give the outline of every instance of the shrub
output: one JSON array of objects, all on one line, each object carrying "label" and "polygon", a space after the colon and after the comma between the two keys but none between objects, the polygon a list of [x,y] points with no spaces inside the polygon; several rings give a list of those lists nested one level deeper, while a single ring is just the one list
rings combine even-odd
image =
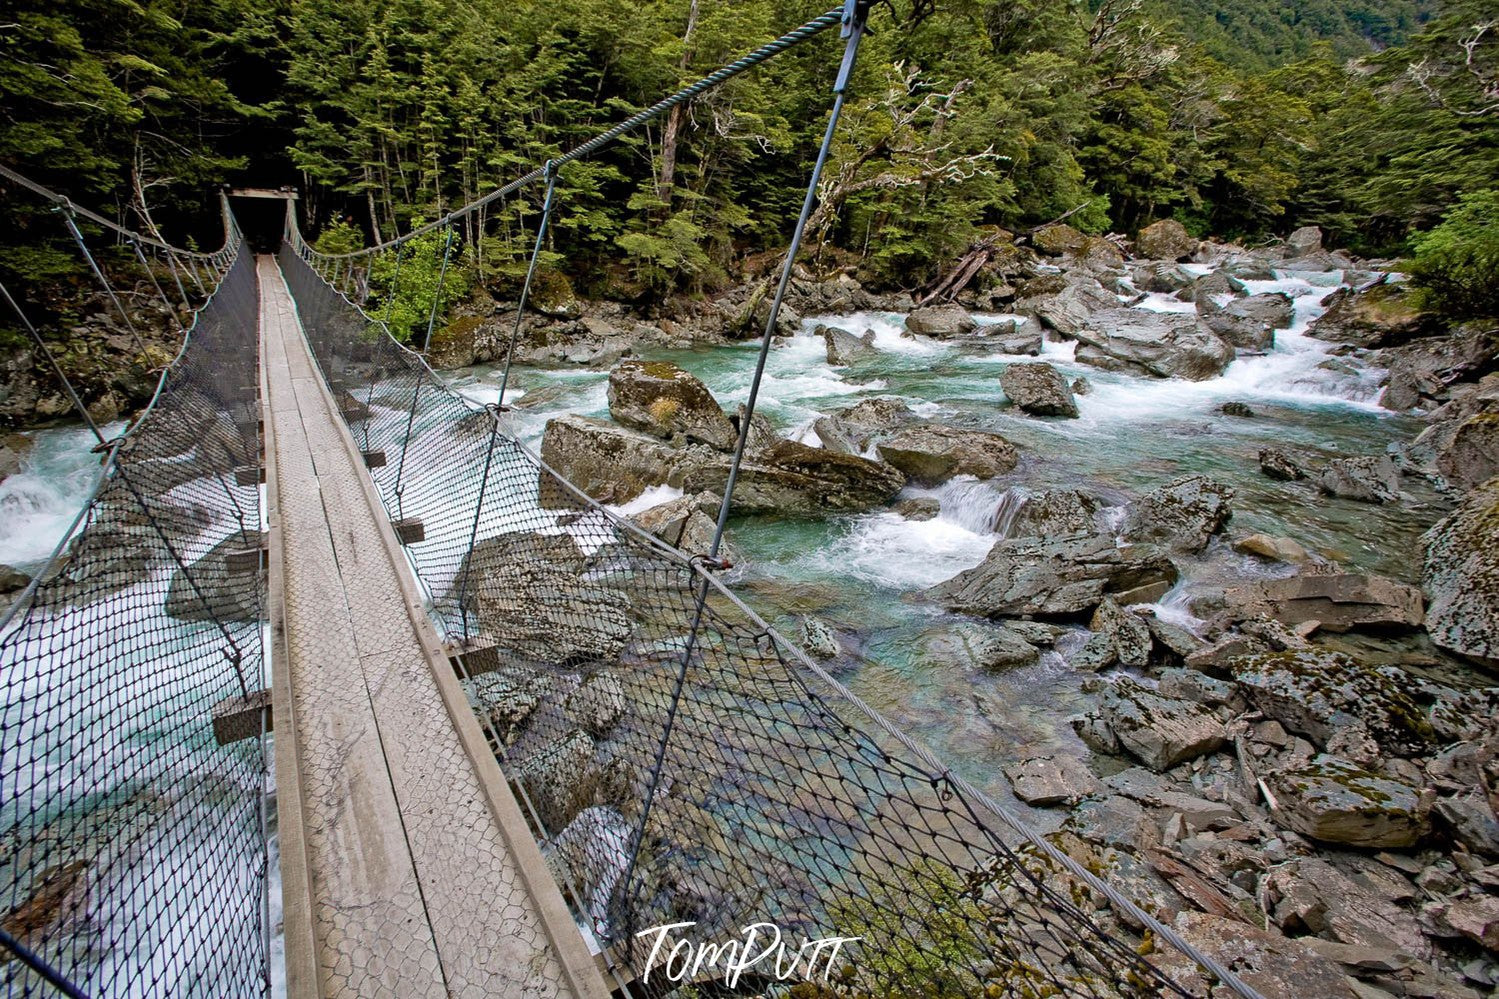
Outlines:
[{"label": "shrub", "polygon": [[1420,290],[1420,303],[1423,308],[1454,319],[1491,317],[1499,313],[1499,189],[1466,194],[1437,227],[1412,239],[1413,256],[1410,268],[1412,280]]}]

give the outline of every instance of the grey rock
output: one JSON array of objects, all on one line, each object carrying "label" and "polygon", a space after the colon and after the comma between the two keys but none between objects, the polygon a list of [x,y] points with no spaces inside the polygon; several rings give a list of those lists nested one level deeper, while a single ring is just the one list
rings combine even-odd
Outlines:
[{"label": "grey rock", "polygon": [[1120,298],[1106,289],[1095,279],[1069,273],[1063,280],[1062,287],[1055,292],[1022,299],[1014,307],[1016,312],[1032,315],[1045,327],[1067,336],[1073,336],[1086,327],[1095,315],[1104,310],[1119,310]]},{"label": "grey rock", "polygon": [[1307,226],[1296,229],[1288,236],[1285,243],[1284,252],[1285,259],[1294,259],[1307,256],[1323,248],[1323,234],[1319,227],[1313,226]]},{"label": "grey rock", "polygon": [[1113,636],[1106,632],[1092,632],[1084,643],[1066,659],[1069,666],[1077,671],[1100,673],[1113,667],[1119,662],[1119,655]]},{"label": "grey rock", "polygon": [[826,621],[811,615],[802,615],[800,622],[800,645],[814,659],[826,660],[837,658],[842,652],[842,647],[834,630]]},{"label": "grey rock", "polygon": [[22,590],[31,583],[33,577],[9,565],[0,564],[0,596],[8,596]]},{"label": "grey rock", "polygon": [[243,535],[237,531],[218,543],[200,559],[190,564],[186,571],[174,568],[168,588],[164,609],[169,616],[184,621],[217,621],[227,623],[246,623],[260,620],[260,577],[254,572],[243,573],[227,570],[225,556],[232,552],[260,549],[261,540],[258,532]]},{"label": "grey rock", "polygon": [[1161,543],[1179,551],[1197,552],[1203,549],[1213,535],[1221,531],[1232,515],[1230,503],[1235,492],[1230,488],[1201,474],[1176,479],[1156,489],[1131,505],[1122,529],[1122,536],[1126,541]]},{"label": "grey rock", "polygon": [[1428,428],[1411,443],[1408,452],[1414,464],[1422,471],[1439,478],[1441,484],[1450,489],[1466,491],[1485,482],[1499,474],[1499,412],[1482,412],[1460,420],[1443,421]]},{"label": "grey rock", "polygon": [[1386,347],[1402,343],[1420,334],[1423,330],[1424,322],[1410,295],[1409,288],[1403,285],[1383,283],[1361,291],[1346,289],[1338,291],[1329,298],[1327,311],[1308,329],[1309,336],[1331,342],[1366,348]]},{"label": "grey rock", "polygon": [[33,449],[33,442],[31,438],[21,434],[6,434],[0,437],[0,482],[22,470],[25,465],[27,457]]},{"label": "grey rock", "polygon": [[[541,460],[558,474],[597,501],[605,503],[626,503],[648,488],[664,484],[680,486],[686,469],[705,459],[692,449],[679,449],[654,436],[615,425],[608,421],[568,415],[549,420],[544,430],[541,448]],[[544,471],[539,475],[541,505],[549,509],[567,509],[577,507],[576,498],[562,490]]]},{"label": "grey rock", "polygon": [[1316,561],[1313,555],[1305,548],[1293,539],[1274,536],[1262,533],[1257,533],[1233,541],[1232,547],[1234,551],[1270,561],[1287,563],[1297,565],[1303,565]]},{"label": "grey rock", "polygon": [[1056,256],[1081,250],[1087,242],[1088,237],[1078,229],[1066,224],[1051,224],[1031,234],[1032,245],[1042,253]]},{"label": "grey rock", "polygon": [[982,327],[980,331],[985,337],[985,345],[996,347],[1002,354],[1038,356],[1042,352],[1045,329],[1035,317],[1025,317],[1021,321],[1008,324],[998,324]]},{"label": "grey rock", "polygon": [[1359,629],[1403,630],[1421,627],[1424,617],[1422,593],[1416,588],[1385,577],[1347,573],[1325,573],[1266,580],[1225,591],[1225,601],[1239,617],[1264,615],[1290,627],[1316,621],[1323,631],[1342,632]]},{"label": "grey rock", "polygon": [[1367,503],[1389,503],[1399,499],[1400,474],[1398,469],[1388,455],[1356,457],[1332,460],[1316,479],[1319,487],[1325,494]]},{"label": "grey rock", "polygon": [[1179,378],[1195,381],[1218,377],[1235,357],[1234,347],[1213,333],[1194,316],[1116,308],[1092,314],[1084,325],[1071,333],[1080,343],[1075,356],[1078,362],[1103,369],[1160,378]]},{"label": "grey rock", "polygon": [[600,672],[586,679],[567,699],[564,714],[569,722],[595,737],[605,737],[624,714],[627,706],[626,694],[622,683],[616,675],[608,672]]},{"label": "grey rock", "polygon": [[590,803],[600,778],[600,772],[594,761],[595,744],[592,738],[583,731],[575,731],[567,736],[545,747],[523,760],[516,772],[547,828],[563,829]]},{"label": "grey rock", "polygon": [[1328,754],[1322,754],[1302,768],[1274,773],[1266,780],[1277,800],[1276,819],[1288,828],[1320,842],[1375,849],[1406,848],[1416,845],[1428,829],[1426,808],[1417,789]]},{"label": "grey rock", "polygon": [[1044,362],[1009,364],[1000,375],[1001,387],[1012,403],[1022,410],[1033,415],[1075,418],[1079,415],[1077,404],[1066,379],[1051,364]]},{"label": "grey rock", "polygon": [[666,440],[679,436],[726,451],[734,449],[738,432],[704,384],[694,376],[669,362],[625,361],[611,372],[607,389],[610,416],[620,424]]},{"label": "grey rock", "polygon": [[1100,715],[1114,733],[1122,747],[1153,770],[1160,772],[1221,748],[1226,742],[1223,723],[1209,710],[1192,702],[1168,699],[1131,680],[1120,679],[1106,691],[1100,706]]},{"label": "grey rock", "polygon": [[[741,465],[732,508],[738,514],[774,513],[786,516],[821,517],[830,512],[857,512],[884,505],[906,485],[905,475],[887,464],[783,439],[751,456]],[[686,471],[680,483],[685,492],[717,491],[723,488],[729,469],[729,455],[715,454],[707,461]]]},{"label": "grey rock", "polygon": [[958,475],[970,475],[984,480],[1014,470],[1019,458],[1016,447],[998,434],[933,425],[900,429],[881,440],[876,449],[883,460],[917,482],[936,485]]},{"label": "grey rock", "polygon": [[1132,767],[1103,779],[1103,784],[1111,792],[1122,795],[1149,807],[1161,809],[1181,815],[1197,831],[1225,829],[1241,823],[1243,819],[1233,807],[1179,791],[1175,786],[1151,771],[1138,767]]},{"label": "grey rock", "polygon": [[906,325],[909,332],[941,339],[972,334],[977,328],[977,324],[970,314],[959,305],[943,305],[916,309],[907,316]]},{"label": "grey rock", "polygon": [[[1317,997],[1321,999],[1361,999],[1339,966],[1318,954],[1306,944],[1237,920],[1190,910],[1177,915],[1174,928],[1186,941],[1238,973],[1250,987],[1267,997]],[[1152,957],[1152,962],[1183,991],[1191,995],[1210,995],[1218,982],[1187,955],[1173,948],[1164,948]]]},{"label": "grey rock", "polygon": [[1492,857],[1499,857],[1499,822],[1485,795],[1477,792],[1439,800],[1433,810],[1435,816],[1453,838],[1464,845],[1471,852]]},{"label": "grey rock", "polygon": [[1031,758],[1004,768],[1017,798],[1028,804],[1039,807],[1073,803],[1100,791],[1103,785],[1088,770],[1084,762],[1074,757],[1057,756]]},{"label": "grey rock", "polygon": [[815,420],[813,426],[825,448],[851,454],[859,454],[865,451],[873,440],[915,420],[915,415],[904,401],[896,398],[882,397],[865,401],[825,417]]},{"label": "grey rock", "polygon": [[1020,538],[996,542],[984,562],[929,591],[935,599],[954,610],[991,617],[1017,617],[1029,615],[1072,616],[1091,614],[1106,594],[1115,593],[1158,581],[1175,582],[1177,569],[1159,549],[1146,545],[1119,545],[1107,534],[1053,539]]},{"label": "grey rock", "polygon": [[[680,550],[692,554],[702,554],[709,551],[717,526],[716,520],[722,498],[713,493],[705,492],[696,495],[680,497],[635,514],[631,519],[639,528]],[[734,560],[727,548],[721,545],[720,554],[730,561]]]},{"label": "grey rock", "polygon": [[1037,650],[1015,631],[1007,627],[998,627],[971,621],[957,621],[932,633],[923,642],[923,651],[925,655],[963,666],[995,671],[1017,668],[1034,664],[1040,658]]},{"label": "grey rock", "polygon": [[1100,507],[1099,501],[1083,492],[1066,489],[1052,489],[1027,496],[1017,512],[1010,526],[1009,535],[1013,537],[1031,537],[1051,539],[1075,535],[1092,534],[1097,531],[1096,515]]},{"label": "grey rock", "polygon": [[839,328],[820,324],[814,331],[814,335],[820,336],[825,340],[827,361],[830,365],[841,366],[879,354],[873,345],[874,337],[873,331],[868,331],[860,337]]},{"label": "grey rock", "polygon": [[1133,242],[1136,254],[1155,260],[1174,261],[1186,260],[1198,251],[1200,241],[1190,235],[1182,224],[1170,218],[1153,223],[1140,230]]},{"label": "grey rock", "polygon": [[1211,296],[1199,296],[1196,301],[1198,314],[1208,329],[1236,348],[1261,351],[1270,349],[1275,344],[1275,331],[1290,328],[1294,318],[1293,303],[1289,297],[1280,293],[1270,293],[1238,299],[1222,307]]},{"label": "grey rock", "polygon": [[899,501],[892,506],[892,511],[908,520],[917,521],[925,521],[933,519],[939,515],[941,507],[940,501],[933,497],[914,497]]},{"label": "grey rock", "polygon": [[1499,550],[1499,477],[1473,490],[1460,507],[1433,527],[1423,538],[1425,549],[1421,584],[1429,601],[1425,626],[1433,641],[1443,648],[1491,666],[1499,665],[1499,559],[1494,556]]},{"label": "grey rock", "polygon": [[1375,970],[1396,970],[1432,953],[1415,917],[1386,897],[1326,860],[1312,857],[1294,860],[1271,871],[1265,882],[1265,895],[1271,903],[1270,914],[1277,925],[1290,934],[1316,934],[1334,945],[1330,947],[1312,943],[1322,954],[1343,963]]},{"label": "grey rock", "polygon": [[1307,472],[1293,459],[1283,451],[1271,447],[1259,450],[1258,458],[1261,472],[1270,478],[1280,481],[1292,481],[1306,479]]},{"label": "grey rock", "polygon": [[1123,609],[1111,596],[1105,596],[1095,610],[1089,626],[1091,630],[1106,634],[1111,638],[1118,662],[1127,667],[1142,668],[1149,664],[1153,641],[1149,628],[1141,617]]}]

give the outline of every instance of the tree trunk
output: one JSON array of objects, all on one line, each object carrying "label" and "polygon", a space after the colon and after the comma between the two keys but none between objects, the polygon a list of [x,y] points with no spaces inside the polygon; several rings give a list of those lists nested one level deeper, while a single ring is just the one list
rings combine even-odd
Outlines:
[{"label": "tree trunk", "polygon": [[[670,214],[670,204],[675,175],[679,134],[685,113],[685,104],[677,104],[670,111],[664,126],[661,141],[661,160],[657,184],[658,195],[663,203],[663,214]],[[691,0],[686,28],[683,39],[683,53],[678,67],[685,72],[691,62],[691,43],[698,15],[698,0]]]}]

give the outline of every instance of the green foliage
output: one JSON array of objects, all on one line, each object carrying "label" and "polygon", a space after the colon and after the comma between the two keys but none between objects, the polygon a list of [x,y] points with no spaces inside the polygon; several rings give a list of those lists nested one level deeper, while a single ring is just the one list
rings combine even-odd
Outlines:
[{"label": "green foliage", "polygon": [[445,248],[449,246],[447,230],[439,229],[408,241],[398,259],[394,253],[378,254],[375,259],[370,274],[371,299],[366,311],[373,317],[386,321],[395,337],[402,342],[423,341],[431,321],[435,330],[444,326],[447,311],[464,298],[472,288],[473,278],[469,252],[454,238],[445,274],[443,264]]},{"label": "green foliage", "polygon": [[313,244],[319,252],[330,254],[345,254],[354,252],[364,248],[365,243],[362,231],[350,221],[340,218],[324,228]]},{"label": "green foliage", "polygon": [[1494,317],[1499,310],[1499,189],[1465,195],[1435,228],[1413,239],[1412,278],[1421,290],[1422,306],[1455,319]]}]

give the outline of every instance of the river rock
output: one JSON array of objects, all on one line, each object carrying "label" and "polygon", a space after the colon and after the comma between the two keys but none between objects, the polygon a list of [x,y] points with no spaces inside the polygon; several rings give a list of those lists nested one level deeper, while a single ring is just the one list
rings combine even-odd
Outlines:
[{"label": "river rock", "polygon": [[1283,251],[1285,259],[1294,259],[1307,256],[1323,248],[1323,234],[1319,227],[1313,226],[1307,226],[1296,229],[1286,239]]},{"label": "river rock", "polygon": [[[884,505],[906,485],[905,475],[888,464],[782,439],[749,458],[741,466],[732,505],[736,514],[778,514],[786,516],[818,517],[831,512],[857,512]],[[714,455],[710,461],[686,471],[681,484],[685,492],[721,491],[727,478],[730,460],[728,455]]]},{"label": "river rock", "polygon": [[1118,246],[1111,240],[1103,237],[1089,236],[1080,247],[1070,253],[1070,257],[1073,265],[1095,271],[1107,271],[1116,270],[1123,267],[1125,262],[1124,257]]},{"label": "river rock", "polygon": [[1045,329],[1037,319],[1028,316],[1017,322],[999,323],[981,327],[981,331],[985,337],[985,344],[996,347],[1002,354],[1038,356],[1042,353]]},{"label": "river rock", "polygon": [[[1174,294],[1190,289],[1197,280],[1197,275],[1176,263],[1174,259],[1135,266],[1134,284],[1143,291],[1157,293]],[[1137,242],[1136,247],[1137,253],[1139,249]]]},{"label": "river rock", "polygon": [[549,678],[528,669],[514,667],[474,673],[474,665],[471,659],[468,668],[472,675],[465,683],[469,696],[469,701],[481,718],[486,719],[502,743],[507,746],[514,744],[517,734],[540,704],[547,691]]},{"label": "river rock", "polygon": [[1196,252],[1201,242],[1190,235],[1182,224],[1172,219],[1166,219],[1154,223],[1140,230],[1134,242],[1134,249],[1137,254],[1154,260],[1179,261],[1188,259]]},{"label": "river rock", "polygon": [[1213,298],[1206,296],[1197,298],[1197,311],[1208,329],[1236,348],[1266,351],[1274,345],[1275,331],[1290,328],[1294,318],[1293,303],[1289,297],[1281,293],[1268,293],[1235,300],[1226,306],[1219,306]]},{"label": "river rock", "polygon": [[1176,478],[1131,504],[1120,535],[1127,541],[1165,544],[1176,551],[1198,552],[1205,548],[1210,538],[1221,531],[1232,515],[1230,503],[1235,493],[1231,488],[1203,475]]},{"label": "river rock", "polygon": [[800,646],[813,659],[823,660],[836,659],[842,652],[842,647],[834,630],[826,621],[811,615],[803,615],[800,620]]},{"label": "river rock", "polygon": [[12,433],[0,436],[0,482],[21,470],[24,466],[27,457],[33,449],[33,442],[31,438],[21,434]]},{"label": "river rock", "polygon": [[[1432,950],[1415,917],[1391,899],[1323,859],[1310,857],[1295,859],[1271,869],[1264,883],[1264,895],[1270,904],[1268,913],[1278,926],[1291,935],[1310,933],[1345,946],[1344,950],[1317,948],[1326,955],[1336,955],[1345,963],[1385,965],[1389,971],[1411,963],[1415,957],[1427,958]],[[1408,881],[1402,890],[1411,890]]]},{"label": "river rock", "polygon": [[478,576],[468,599],[477,609],[481,636],[496,646],[530,661],[566,667],[582,663],[617,661],[632,633],[629,598],[618,589],[584,579],[571,567],[539,559],[508,559],[486,562],[473,575]]},{"label": "river rock", "polygon": [[1442,923],[1448,928],[1491,951],[1499,952],[1499,896],[1490,894],[1471,896],[1457,900],[1443,907],[1440,917]]},{"label": "river rock", "polygon": [[1427,809],[1418,791],[1411,786],[1362,768],[1344,759],[1323,753],[1302,768],[1272,774],[1266,779],[1278,805],[1273,814],[1287,828],[1321,842],[1370,849],[1405,849],[1416,845],[1428,829]]},{"label": "river rock", "polygon": [[1267,477],[1280,481],[1292,481],[1306,479],[1307,472],[1292,458],[1283,451],[1273,448],[1264,448],[1259,451],[1258,458],[1260,469]]},{"label": "river rock", "polygon": [[1196,381],[1218,377],[1235,357],[1234,348],[1213,333],[1194,316],[1115,308],[1091,315],[1086,324],[1071,334],[1081,342],[1075,356],[1078,362],[1103,369],[1161,378],[1179,378]]},{"label": "river rock", "polygon": [[1117,593],[1159,581],[1176,582],[1177,569],[1159,548],[1147,545],[1119,545],[1109,534],[1055,539],[1019,538],[997,542],[981,564],[927,591],[937,600],[955,611],[989,617],[1017,617],[1035,614],[1051,616],[1079,616],[1091,614],[1106,594]]},{"label": "river rock", "polygon": [[1104,596],[1089,622],[1091,631],[1107,634],[1112,641],[1117,662],[1127,667],[1142,668],[1148,665],[1153,642],[1149,627],[1141,617],[1124,609],[1110,596]]},{"label": "river rock", "polygon": [[1100,717],[1106,722],[1121,746],[1151,769],[1161,772],[1221,748],[1226,742],[1223,724],[1214,713],[1195,703],[1165,698],[1135,681],[1121,678],[1106,690],[1100,705]]},{"label": "river rock", "polygon": [[1007,626],[1001,627],[973,621],[959,620],[931,633],[922,644],[924,655],[969,668],[975,667],[990,671],[1000,671],[1032,665],[1039,659],[1039,653],[1021,634]]},{"label": "river rock", "polygon": [[1066,489],[1052,489],[1029,495],[1025,498],[1010,527],[1009,536],[1017,537],[1054,538],[1095,533],[1097,529],[1096,515],[1100,507],[1100,501],[1079,491]]},{"label": "river rock", "polygon": [[934,424],[900,430],[880,441],[876,448],[881,458],[916,482],[932,485],[940,484],[957,475],[970,475],[980,479],[989,479],[1014,469],[1019,457],[1016,447],[1000,435],[981,431],[957,429]]},{"label": "river rock", "polygon": [[235,532],[217,544],[201,558],[189,564],[186,570],[178,568],[173,571],[164,606],[165,614],[182,621],[215,621],[227,623],[247,623],[259,620],[261,615],[259,578],[256,572],[235,572],[228,568],[226,557],[232,552],[255,551],[260,548],[259,532],[244,535]]},{"label": "river rock", "polygon": [[1370,348],[1393,346],[1422,334],[1424,322],[1405,285],[1382,283],[1363,290],[1343,289],[1334,293],[1328,302],[1327,311],[1309,327],[1308,334],[1312,337],[1334,343]]},{"label": "river rock", "polygon": [[1017,313],[1032,315],[1044,326],[1066,336],[1072,336],[1087,326],[1095,314],[1102,310],[1118,310],[1120,303],[1119,297],[1106,289],[1094,278],[1074,272],[1058,277],[1063,284],[1060,290],[1025,298],[1017,302],[1014,308]]},{"label": "river rock", "polygon": [[1000,376],[1001,387],[1012,403],[1022,410],[1033,415],[1075,418],[1079,415],[1078,406],[1065,378],[1048,362],[1008,364]]},{"label": "river rock", "polygon": [[594,761],[595,742],[586,732],[576,731],[529,756],[520,763],[515,776],[524,786],[542,821],[550,829],[565,829],[575,816],[590,804],[601,775]]},{"label": "river rock", "polygon": [[1317,477],[1317,484],[1321,491],[1332,496],[1370,503],[1387,503],[1399,500],[1400,472],[1388,454],[1337,459],[1333,459]]},{"label": "river rock", "polygon": [[1420,589],[1385,577],[1349,573],[1306,574],[1261,581],[1225,591],[1225,600],[1242,617],[1264,615],[1291,627],[1314,621],[1325,631],[1340,632],[1361,629],[1407,630],[1420,627],[1424,620],[1424,603]]},{"label": "river rock", "polygon": [[1499,480],[1498,476],[1471,492],[1460,507],[1433,527],[1423,538],[1425,549],[1421,584],[1429,600],[1425,626],[1433,641],[1442,648],[1492,666],[1499,666],[1499,556]]},{"label": "river rock", "polygon": [[814,421],[813,428],[826,448],[848,454],[859,454],[865,451],[876,437],[916,420],[915,415],[902,399],[888,397],[867,400]]},{"label": "river rock", "polygon": [[19,592],[29,585],[32,580],[31,576],[9,565],[0,564],[0,596],[9,596]]},{"label": "river rock", "polygon": [[1442,485],[1450,489],[1467,490],[1483,483],[1499,474],[1499,412],[1484,412],[1459,420],[1444,421],[1427,428],[1410,445],[1408,453],[1424,471],[1438,476]]},{"label": "river rock", "polygon": [[1343,654],[1311,649],[1241,656],[1227,662],[1228,672],[1256,709],[1291,732],[1301,735],[1324,747],[1341,732],[1361,728],[1386,752],[1408,756],[1430,750],[1436,735],[1421,706],[1412,697],[1411,676],[1392,666],[1371,666]]},{"label": "river rock", "polygon": [[1066,224],[1053,224],[1044,227],[1031,234],[1031,243],[1036,249],[1045,254],[1057,256],[1078,251],[1086,244],[1088,237],[1076,228]]},{"label": "river rock", "polygon": [[[639,496],[645,489],[665,483],[680,487],[685,469],[705,459],[690,450],[675,448],[658,437],[616,425],[606,420],[567,415],[547,421],[541,447],[541,461],[592,498],[603,503],[625,503]],[[578,504],[574,497],[562,491],[544,471],[540,473],[540,500],[546,509],[571,508]]]},{"label": "river rock", "polygon": [[827,362],[831,365],[840,366],[847,365],[861,359],[875,355],[879,352],[873,346],[874,334],[872,330],[858,336],[839,328],[820,324],[813,333],[822,337],[825,342]]},{"label": "river rock", "polygon": [[928,521],[937,517],[941,509],[940,501],[936,497],[924,496],[918,496],[901,500],[892,505],[893,512],[910,521]]},{"label": "river rock", "polygon": [[618,677],[609,672],[600,672],[588,678],[568,697],[564,707],[564,716],[571,723],[596,738],[601,738],[607,735],[627,710],[627,698],[623,685]]},{"label": "river rock", "polygon": [[668,362],[625,361],[611,372],[608,385],[608,404],[611,417],[620,424],[668,440],[679,436],[725,451],[733,450],[737,440],[737,431],[704,384],[692,374]]},{"label": "river rock", "polygon": [[1402,411],[1418,407],[1433,409],[1451,400],[1490,370],[1499,354],[1499,330],[1489,323],[1475,322],[1458,326],[1445,336],[1427,336],[1379,352],[1379,362],[1389,370],[1389,380],[1380,402],[1387,409]]},{"label": "river rock", "polygon": [[944,305],[920,308],[913,311],[908,315],[906,322],[907,330],[912,333],[942,339],[973,333],[979,326],[968,312],[958,305]]},{"label": "river rock", "polygon": [[1278,537],[1262,533],[1257,533],[1239,539],[1233,542],[1232,547],[1234,551],[1270,561],[1287,563],[1297,565],[1305,565],[1315,560],[1312,554],[1302,545],[1290,538]]},{"label": "river rock", "polygon": [[[1194,947],[1216,958],[1264,997],[1317,997],[1321,999],[1372,999],[1356,991],[1339,966],[1318,954],[1304,942],[1272,933],[1241,920],[1187,910],[1177,915],[1173,928]],[[1218,981],[1186,954],[1173,947],[1163,947],[1151,955],[1151,962],[1188,995],[1211,995]]]},{"label": "river rock", "polygon": [[1017,764],[1007,765],[1004,770],[1012,785],[1016,797],[1027,804],[1038,807],[1045,807],[1060,804],[1071,804],[1102,790],[1102,785],[1081,759],[1065,756],[1047,756],[1027,759]]},{"label": "river rock", "polygon": [[[634,515],[631,519],[640,529],[685,552],[699,554],[709,552],[715,532],[721,497],[714,493],[706,492],[695,495],[686,495],[650,508]],[[720,555],[733,561],[726,549],[721,548]]]}]

